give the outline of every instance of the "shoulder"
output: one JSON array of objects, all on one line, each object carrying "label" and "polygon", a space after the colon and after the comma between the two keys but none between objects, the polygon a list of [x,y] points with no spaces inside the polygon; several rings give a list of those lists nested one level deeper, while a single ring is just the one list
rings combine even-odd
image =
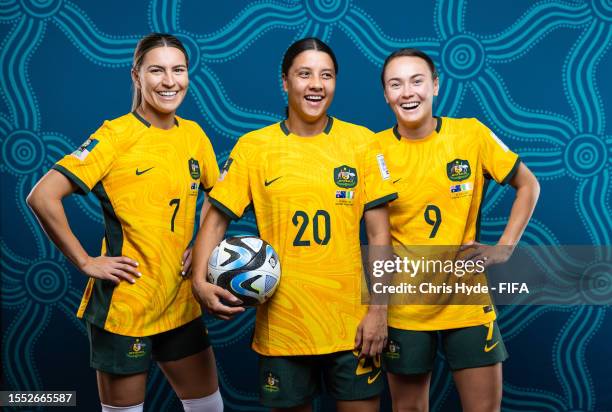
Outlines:
[{"label": "shoulder", "polygon": [[141,123],[131,112],[122,116],[109,120],[105,120],[101,126],[97,129],[91,137],[94,139],[101,141],[107,141],[112,143],[116,143],[127,140],[130,136],[135,134],[142,130],[146,130],[146,126]]},{"label": "shoulder", "polygon": [[488,131],[489,129],[481,122],[475,118],[458,118],[442,117],[442,128],[455,133],[460,133],[460,132],[472,134],[473,132]]},{"label": "shoulder", "polygon": [[187,119],[182,118],[178,116],[175,116],[179,129],[181,129],[188,133],[192,133],[201,136],[206,136],[205,132],[197,122]]},{"label": "shoulder", "polygon": [[371,130],[364,126],[340,120],[336,118],[332,118],[333,123],[332,126],[332,132],[351,135],[359,137],[367,137],[371,138],[375,135]]}]

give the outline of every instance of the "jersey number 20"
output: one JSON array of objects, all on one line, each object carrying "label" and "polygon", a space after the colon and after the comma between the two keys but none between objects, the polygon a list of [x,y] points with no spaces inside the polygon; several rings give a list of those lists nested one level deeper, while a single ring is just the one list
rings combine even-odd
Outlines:
[{"label": "jersey number 20", "polygon": [[[328,212],[324,210],[317,210],[312,219],[313,241],[320,245],[327,245],[331,236],[331,231],[330,216]],[[298,231],[294,239],[293,244],[295,246],[310,246],[310,240],[304,240],[303,237],[306,230],[309,225],[310,219],[308,215],[305,211],[297,210],[292,217],[292,222],[294,226],[298,227]],[[323,226],[323,232],[321,235],[321,222]]]}]

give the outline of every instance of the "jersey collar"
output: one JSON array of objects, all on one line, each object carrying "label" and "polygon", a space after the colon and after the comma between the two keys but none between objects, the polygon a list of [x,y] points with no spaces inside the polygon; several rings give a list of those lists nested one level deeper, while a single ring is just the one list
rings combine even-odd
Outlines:
[{"label": "jersey collar", "polygon": [[[442,118],[437,116],[434,116],[436,119],[437,120],[435,129],[436,133],[440,133],[440,132],[442,125]],[[401,140],[401,134],[400,134],[398,129],[398,125],[396,123],[393,128],[393,133],[395,137],[399,140]]]},{"label": "jersey collar", "polygon": [[[152,127],[151,126],[151,123],[150,123],[145,119],[138,113],[135,110],[131,112],[131,113],[134,117],[142,123],[148,128]],[[177,119],[175,116],[174,121],[174,123],[178,128],[179,124]]]},{"label": "jersey collar", "polygon": [[[323,131],[324,134],[328,135],[331,131],[333,124],[333,120],[334,120],[331,116],[327,116],[328,120],[326,125]],[[287,136],[292,133],[291,132],[286,125],[286,120],[284,120],[279,123],[282,132]]]}]

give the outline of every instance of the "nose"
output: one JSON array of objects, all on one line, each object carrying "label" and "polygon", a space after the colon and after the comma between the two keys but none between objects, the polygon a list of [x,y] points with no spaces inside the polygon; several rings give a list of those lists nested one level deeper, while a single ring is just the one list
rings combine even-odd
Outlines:
[{"label": "nose", "polygon": [[411,97],[411,96],[413,93],[412,87],[409,82],[408,82],[404,84],[402,88],[402,97]]},{"label": "nose", "polygon": [[323,86],[322,87],[322,82],[319,76],[312,76],[310,79],[309,88],[315,90],[321,90]]},{"label": "nose", "polygon": [[165,71],[164,75],[162,79],[162,85],[166,87],[170,87],[174,86],[176,82],[173,72],[171,70],[169,71]]}]

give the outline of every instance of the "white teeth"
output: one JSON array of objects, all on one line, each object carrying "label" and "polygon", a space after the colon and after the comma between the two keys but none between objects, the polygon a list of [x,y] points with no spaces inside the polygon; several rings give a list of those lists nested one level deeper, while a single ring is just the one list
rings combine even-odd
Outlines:
[{"label": "white teeth", "polygon": [[314,95],[308,95],[304,97],[306,100],[315,101],[321,101],[323,97],[322,96]]},{"label": "white teeth", "polygon": [[401,107],[404,109],[410,110],[414,109],[420,105],[420,102],[407,102],[409,103],[405,103],[401,104]]},{"label": "white teeth", "polygon": [[161,91],[157,93],[161,95],[162,96],[167,97],[171,97],[176,95],[178,93],[175,91]]}]

